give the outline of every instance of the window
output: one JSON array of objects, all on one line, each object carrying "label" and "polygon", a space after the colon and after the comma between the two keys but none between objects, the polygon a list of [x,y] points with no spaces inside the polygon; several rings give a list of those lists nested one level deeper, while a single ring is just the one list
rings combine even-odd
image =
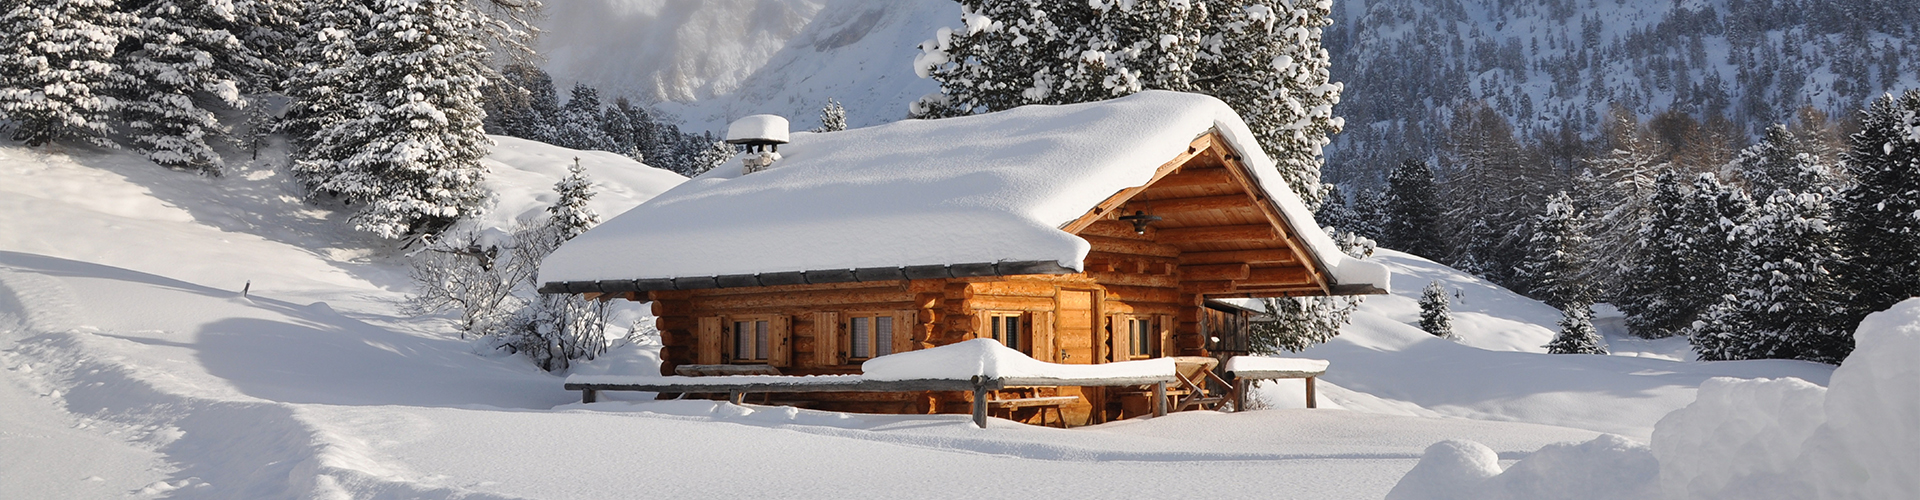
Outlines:
[{"label": "window", "polygon": [[849,359],[866,359],[891,354],[894,343],[893,316],[889,313],[852,313],[848,319],[849,343]]},{"label": "window", "polygon": [[1129,339],[1129,358],[1146,358],[1152,356],[1156,342],[1152,321],[1147,318],[1132,318],[1127,320]]},{"label": "window", "polygon": [[730,337],[732,360],[736,362],[766,362],[772,350],[770,335],[770,322],[765,319],[734,320],[730,326]]},{"label": "window", "polygon": [[1020,313],[987,313],[989,335],[995,340],[1012,349],[1031,355],[1030,337],[1024,315]]}]

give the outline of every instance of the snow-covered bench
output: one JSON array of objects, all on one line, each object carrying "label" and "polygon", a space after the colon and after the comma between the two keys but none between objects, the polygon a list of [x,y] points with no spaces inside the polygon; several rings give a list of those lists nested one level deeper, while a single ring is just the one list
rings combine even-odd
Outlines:
[{"label": "snow-covered bench", "polygon": [[1307,408],[1317,408],[1317,399],[1315,385],[1316,378],[1325,373],[1330,363],[1324,360],[1297,358],[1280,358],[1257,356],[1236,356],[1228,360],[1225,370],[1233,379],[1235,409],[1244,408],[1246,387],[1253,381],[1292,378],[1300,378],[1305,380],[1305,404]]}]

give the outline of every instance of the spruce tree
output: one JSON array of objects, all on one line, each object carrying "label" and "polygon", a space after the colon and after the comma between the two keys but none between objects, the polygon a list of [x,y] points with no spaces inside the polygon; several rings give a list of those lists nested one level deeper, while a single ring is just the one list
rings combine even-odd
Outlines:
[{"label": "spruce tree", "polygon": [[553,144],[572,149],[609,151],[614,149],[611,138],[606,134],[597,90],[583,84],[576,84],[571,91],[570,98],[561,110],[559,126]]},{"label": "spruce tree", "polygon": [[1315,220],[1324,228],[1348,232],[1357,232],[1356,221],[1358,216],[1348,203],[1346,197],[1337,184],[1328,184],[1326,194],[1320,207],[1315,213]]},{"label": "spruce tree", "polygon": [[550,76],[543,70],[528,64],[511,64],[502,69],[504,85],[524,91],[524,101],[522,106],[512,106],[504,110],[507,114],[499,118],[504,135],[548,143],[555,143],[561,115],[557,94]]},{"label": "spruce tree", "polygon": [[1529,256],[1521,265],[1520,274],[1535,297],[1557,308],[1578,302],[1589,302],[1593,299],[1586,278],[1588,257],[1586,253],[1589,242],[1584,214],[1576,207],[1568,194],[1562,191],[1549,198],[1545,211],[1535,217],[1533,238],[1529,242]]},{"label": "spruce tree", "polygon": [[14,122],[13,139],[32,147],[72,138],[83,138],[101,146],[110,145],[105,136],[111,125],[110,115],[120,104],[112,95],[114,88],[126,86],[123,70],[111,58],[132,21],[112,0],[16,0],[5,3],[0,18],[0,64],[0,116]]},{"label": "spruce tree", "polygon": [[591,183],[577,157],[569,168],[569,175],[554,185],[554,189],[558,196],[557,202],[547,209],[550,216],[550,223],[556,227],[558,236],[564,240],[569,240],[591,228],[599,222],[597,214],[587,205],[594,195]]},{"label": "spruce tree", "polygon": [[690,170],[683,173],[689,177],[700,175],[724,164],[738,153],[738,148],[734,145],[722,141],[714,140],[707,143],[707,147],[696,153],[692,158]]},{"label": "spruce tree", "polygon": [[160,166],[218,176],[224,162],[207,142],[225,132],[215,113],[206,107],[203,95],[230,109],[246,105],[241,93],[241,70],[232,66],[248,59],[240,40],[226,29],[237,24],[234,5],[230,0],[154,0],[134,12],[137,21],[130,33],[137,48],[122,55],[119,62],[132,80],[125,93],[126,98],[122,105],[134,148]]},{"label": "spruce tree", "polygon": [[1362,190],[1356,197],[1353,211],[1354,219],[1352,231],[1361,236],[1378,241],[1384,238],[1383,231],[1389,221],[1388,212],[1389,196],[1385,191],[1371,190]]},{"label": "spruce tree", "polygon": [[1407,160],[1389,175],[1385,223],[1381,231],[1381,242],[1385,246],[1431,259],[1443,258],[1447,253],[1447,246],[1441,234],[1440,216],[1443,211],[1435,192],[1431,170],[1423,161]]},{"label": "spruce tree", "polygon": [[1850,137],[1848,150],[1843,153],[1843,165],[1854,184],[1841,194],[1834,207],[1841,232],[1844,254],[1849,256],[1843,275],[1846,286],[1856,294],[1851,319],[1856,322],[1866,314],[1885,309],[1909,297],[1920,296],[1920,215],[1920,173],[1920,88],[1896,97],[1888,95],[1874,101],[1861,116],[1860,131]]},{"label": "spruce tree", "polygon": [[1843,260],[1830,218],[1830,189],[1797,194],[1780,189],[1757,209],[1752,222],[1741,229],[1740,239],[1746,243],[1731,274],[1732,290],[1689,329],[1690,340],[1701,360],[1789,358],[1837,364],[1851,351],[1851,325],[1846,322],[1852,305],[1833,270]]},{"label": "spruce tree", "polygon": [[1750,195],[1758,199],[1764,199],[1780,189],[1798,193],[1803,193],[1827,186],[1832,177],[1819,169],[1809,168],[1819,166],[1818,158],[1801,146],[1800,141],[1784,125],[1773,125],[1766,130],[1760,142],[1741,151],[1729,166],[1745,181]]},{"label": "spruce tree", "polygon": [[297,61],[289,66],[290,75],[286,85],[290,101],[279,126],[293,144],[294,173],[316,194],[341,195],[325,185],[341,175],[341,163],[356,153],[352,130],[345,125],[362,120],[369,108],[359,105],[365,94],[364,81],[358,73],[365,63],[358,40],[369,27],[373,13],[356,2],[347,2],[340,5],[305,10],[298,25],[302,33],[292,51]]},{"label": "spruce tree", "polygon": [[1718,183],[1713,174],[1700,174],[1691,186],[1683,185],[1677,174],[1665,173],[1657,179],[1654,193],[1648,204],[1653,212],[1639,230],[1641,265],[1628,270],[1625,277],[1627,288],[1618,302],[1629,328],[1636,335],[1648,338],[1663,338],[1682,332],[1702,313],[1729,291],[1728,275],[1739,246],[1736,230],[1749,214],[1751,203],[1741,191]]},{"label": "spruce tree", "polygon": [[1263,299],[1266,318],[1251,322],[1248,328],[1249,338],[1253,350],[1264,353],[1296,352],[1327,341],[1338,335],[1341,327],[1349,323],[1352,311],[1356,309],[1358,303],[1355,299],[1347,297],[1300,297]]},{"label": "spruce tree", "polygon": [[1419,325],[1421,329],[1437,337],[1457,340],[1458,336],[1454,333],[1450,313],[1450,299],[1448,293],[1439,281],[1433,281],[1422,290],[1422,295],[1418,302],[1421,310]]},{"label": "spruce tree", "polygon": [[[639,155],[637,146],[634,141],[635,135],[629,114],[617,106],[608,106],[602,114],[603,131],[608,141],[609,151],[632,157]],[[623,98],[618,102],[624,102]]]},{"label": "spruce tree", "polygon": [[812,131],[817,132],[832,132],[845,130],[847,126],[845,109],[839,101],[830,97],[821,112],[821,126]]},{"label": "spruce tree", "polygon": [[1545,346],[1550,354],[1609,354],[1591,321],[1592,312],[1589,304],[1577,302],[1561,307],[1563,318],[1559,321],[1560,331],[1551,343]]},{"label": "spruce tree", "polygon": [[362,206],[349,220],[356,229],[391,238],[439,230],[459,218],[476,212],[488,194],[480,183],[486,169],[479,163],[491,147],[482,127],[481,89],[494,74],[486,64],[490,52],[479,37],[490,21],[468,3],[460,0],[379,0],[368,29],[355,40],[366,55],[353,74],[361,80],[357,118],[334,124],[322,133],[341,151],[352,152],[329,170],[310,169],[316,190],[340,195]]}]

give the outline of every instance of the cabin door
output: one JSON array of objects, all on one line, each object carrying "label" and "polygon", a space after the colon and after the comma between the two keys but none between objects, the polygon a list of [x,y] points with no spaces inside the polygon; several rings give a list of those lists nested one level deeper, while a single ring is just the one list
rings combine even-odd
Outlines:
[{"label": "cabin door", "polygon": [[1057,294],[1058,302],[1057,325],[1054,336],[1060,358],[1058,362],[1068,364],[1090,364],[1095,362],[1094,338],[1098,325],[1098,312],[1094,307],[1094,292],[1090,290],[1069,290],[1063,289]]}]

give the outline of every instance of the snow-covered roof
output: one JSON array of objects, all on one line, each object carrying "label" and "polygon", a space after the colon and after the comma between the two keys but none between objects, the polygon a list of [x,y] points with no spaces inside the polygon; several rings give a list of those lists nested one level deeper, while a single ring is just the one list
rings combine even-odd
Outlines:
[{"label": "snow-covered roof", "polygon": [[775,115],[760,114],[743,117],[731,123],[725,141],[731,143],[744,143],[765,141],[769,142],[786,143],[790,141],[789,126],[788,119]]},{"label": "snow-covered roof", "polygon": [[1217,131],[1241,157],[1259,184],[1308,248],[1307,253],[1340,285],[1364,284],[1387,289],[1386,267],[1347,257],[1320,228],[1256,143],[1243,120],[1221,101],[1205,95],[1150,91],[1108,101],[1058,106],[1029,106],[983,115],[935,120],[907,120],[874,127],[827,133],[796,132],[771,168],[743,176],[740,157],[697,177],[573,239],[545,260],[541,269],[542,282],[695,279],[711,285],[713,277],[817,271],[912,270],[924,266],[947,266],[957,276],[963,266],[998,266],[972,275],[1079,272],[1090,243],[1060,229],[1120,190],[1147,184],[1159,166],[1183,153],[1196,137]]}]

